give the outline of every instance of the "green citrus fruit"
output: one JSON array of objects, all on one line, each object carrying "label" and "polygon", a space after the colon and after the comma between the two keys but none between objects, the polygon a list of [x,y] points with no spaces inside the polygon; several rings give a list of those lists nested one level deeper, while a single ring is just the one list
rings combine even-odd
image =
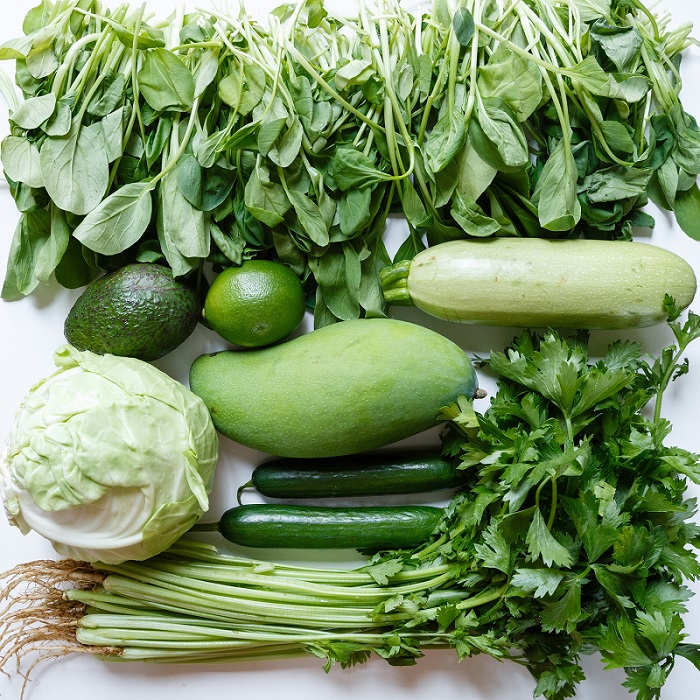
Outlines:
[{"label": "green citrus fruit", "polygon": [[246,347],[259,347],[275,343],[292,333],[302,321],[305,309],[305,297],[301,282],[298,277],[291,269],[280,263],[264,260],[249,260],[238,266],[233,266],[225,269],[214,279],[206,296],[203,315],[209,327],[230,343]]}]

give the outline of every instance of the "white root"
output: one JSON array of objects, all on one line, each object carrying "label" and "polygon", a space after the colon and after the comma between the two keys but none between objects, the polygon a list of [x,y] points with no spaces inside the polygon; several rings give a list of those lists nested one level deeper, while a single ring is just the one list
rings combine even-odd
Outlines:
[{"label": "white root", "polygon": [[[84,653],[96,655],[119,655],[119,649],[95,647],[80,644],[76,639],[76,630],[86,608],[84,604],[66,599],[64,592],[72,588],[92,590],[101,584],[105,575],[95,570],[88,563],[67,559],[58,561],[40,560],[22,564],[0,575],[0,672],[8,674],[7,666],[14,660],[16,673],[24,678],[20,698],[24,695],[32,670],[40,663],[74,653]],[[23,669],[25,660],[28,665]]]}]

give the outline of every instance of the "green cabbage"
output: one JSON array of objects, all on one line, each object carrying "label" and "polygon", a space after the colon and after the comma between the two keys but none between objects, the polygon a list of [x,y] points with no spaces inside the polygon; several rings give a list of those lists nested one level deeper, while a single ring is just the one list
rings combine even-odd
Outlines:
[{"label": "green cabbage", "polygon": [[116,563],[126,560],[143,560],[164,550],[193,525],[208,508],[208,497],[218,456],[218,438],[204,403],[184,386],[150,364],[136,359],[81,352],[66,344],[55,351],[56,373],[34,385],[18,410],[10,434],[5,457],[0,462],[0,481],[7,518],[24,533],[34,530],[50,540],[59,554],[88,561]]}]

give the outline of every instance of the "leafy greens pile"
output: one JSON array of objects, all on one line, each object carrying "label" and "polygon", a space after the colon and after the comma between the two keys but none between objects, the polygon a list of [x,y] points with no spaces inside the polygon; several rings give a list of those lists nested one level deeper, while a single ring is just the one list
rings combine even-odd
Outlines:
[{"label": "leafy greens pile", "polygon": [[[375,653],[395,665],[413,664],[428,647],[453,648],[461,659],[481,652],[525,666],[536,679],[535,695],[557,700],[573,696],[582,677],[581,656],[599,651],[606,666],[626,669],[626,686],[641,700],[657,698],[678,655],[700,667],[700,645],[686,643],[682,617],[691,594],[684,581],[700,578],[700,563],[691,549],[700,547],[700,528],[691,521],[696,503],[685,494],[688,479],[700,484],[700,455],[664,444],[672,426],[661,415],[661,400],[670,382],[688,370],[682,355],[690,342],[700,337],[700,317],[691,313],[683,324],[670,299],[667,306],[675,343],[648,360],[635,342],[615,342],[600,360],[590,360],[586,336],[522,333],[505,353],[493,352],[485,363],[498,377],[498,391],[482,415],[466,399],[445,409],[444,449],[460,461],[470,480],[452,499],[431,541],[413,551],[387,551],[374,554],[363,568],[334,570],[258,561],[221,553],[209,544],[181,539],[171,550],[143,562],[86,565],[68,560],[25,565],[8,574],[6,590],[20,592],[7,604],[0,623],[6,634],[0,648],[0,668],[10,657],[38,650],[49,657],[81,650],[107,658],[177,662],[270,659],[311,654],[344,667],[362,662]],[[22,601],[31,601],[31,617],[22,610]]]},{"label": "leafy greens pile", "polygon": [[653,14],[638,0],[435,0],[428,9],[412,15],[394,0],[360,1],[352,18],[333,14],[318,0],[280,5],[264,27],[242,9],[237,16],[205,9],[155,22],[142,7],[107,9],[96,0],[43,0],[24,18],[25,35],[0,45],[0,59],[14,59],[21,99],[5,85],[11,105],[11,134],[2,142],[2,163],[20,214],[1,296],[24,296],[53,275],[64,287],[81,287],[100,272],[137,260],[166,262],[177,276],[197,275],[205,262],[225,267],[253,257],[272,257],[290,265],[304,282],[315,309],[317,324],[385,313],[377,271],[390,262],[382,237],[388,216],[399,211],[407,220],[408,234],[395,259],[407,259],[427,245],[473,235],[630,238],[634,227],[654,225],[642,208],[649,199],[674,213],[687,234],[700,239],[700,193],[695,183],[700,167],[700,131],[680,102],[680,54],[691,42],[688,25],[669,30],[669,18]]}]

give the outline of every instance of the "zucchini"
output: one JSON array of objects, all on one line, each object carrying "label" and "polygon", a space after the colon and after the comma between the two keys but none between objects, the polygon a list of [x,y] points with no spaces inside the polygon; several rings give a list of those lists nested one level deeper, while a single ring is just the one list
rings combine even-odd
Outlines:
[{"label": "zucchini", "polygon": [[[262,548],[345,549],[373,550],[413,548],[428,540],[442,519],[443,510],[437,507],[412,505],[400,506],[327,507],[265,504],[253,504],[233,507],[225,512],[215,527],[223,537],[233,543],[244,546]],[[201,531],[207,527],[194,527]]]},{"label": "zucchini", "polygon": [[696,278],[692,268],[684,259],[669,251],[646,243],[578,239],[560,240],[525,238],[492,238],[488,239],[449,241],[421,251],[415,258],[384,268],[380,273],[386,302],[392,304],[414,305],[430,315],[450,321],[504,326],[603,329],[623,329],[648,326],[667,320],[664,298],[669,294],[680,308],[690,306],[696,291]]},{"label": "zucchini", "polygon": [[438,425],[441,409],[461,396],[474,397],[477,386],[475,371],[465,352],[455,343],[436,332],[417,324],[386,318],[373,318],[344,321],[318,329],[275,346],[245,351],[228,350],[198,357],[190,369],[190,389],[203,399],[219,432],[240,444],[276,456],[305,458],[347,455],[376,449]]},{"label": "zucchini", "polygon": [[454,460],[443,457],[437,449],[424,450],[394,451],[330,458],[304,459],[284,458],[274,459],[258,466],[254,469],[250,483],[260,494],[272,498],[297,499],[419,493],[452,488],[464,483],[466,472],[457,468]]}]

